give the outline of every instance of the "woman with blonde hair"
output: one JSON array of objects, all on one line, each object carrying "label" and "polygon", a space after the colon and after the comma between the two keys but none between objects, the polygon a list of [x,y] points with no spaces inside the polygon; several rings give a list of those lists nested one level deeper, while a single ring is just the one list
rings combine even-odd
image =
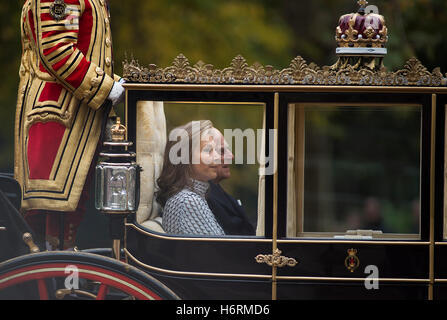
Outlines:
[{"label": "woman with blonde hair", "polygon": [[157,201],[163,207],[162,222],[163,228],[167,233],[176,234],[221,236],[225,234],[208,205],[205,197],[209,188],[209,181],[217,178],[217,165],[221,162],[221,157],[217,150],[217,146],[212,134],[213,124],[208,119],[190,122],[171,131],[165,150],[163,168],[160,176],[157,182],[159,190],[156,194]]}]

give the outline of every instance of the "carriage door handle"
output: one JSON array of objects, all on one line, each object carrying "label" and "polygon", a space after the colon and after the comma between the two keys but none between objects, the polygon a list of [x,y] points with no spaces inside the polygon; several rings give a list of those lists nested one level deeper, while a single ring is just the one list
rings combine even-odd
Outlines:
[{"label": "carriage door handle", "polygon": [[260,254],[255,257],[256,262],[260,264],[262,263],[266,263],[267,265],[280,268],[285,266],[294,267],[296,266],[298,262],[293,258],[286,257],[280,255],[282,254],[281,250],[277,249],[276,249],[273,254],[274,255],[264,255]]}]

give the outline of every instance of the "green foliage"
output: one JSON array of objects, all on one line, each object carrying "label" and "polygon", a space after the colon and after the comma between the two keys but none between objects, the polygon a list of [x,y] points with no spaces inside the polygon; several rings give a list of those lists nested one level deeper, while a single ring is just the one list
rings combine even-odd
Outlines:
[{"label": "green foliage", "polygon": [[0,7],[0,69],[4,78],[0,82],[0,119],[2,119],[2,124],[0,127],[0,170],[12,172],[13,170],[14,127],[16,102],[19,78],[18,73],[20,62],[21,49],[20,30],[20,23],[21,1],[5,1]]},{"label": "green foliage", "polygon": [[390,202],[385,201],[382,205],[383,209],[383,223],[386,229],[398,233],[406,234],[415,233],[415,234],[419,233],[419,225],[420,227],[419,216],[420,212],[419,207],[419,203],[415,201],[404,206],[397,207],[399,206],[394,205]]},{"label": "green foliage", "polygon": [[144,64],[152,63],[163,66],[169,65],[178,54],[183,53],[193,64],[201,60],[219,67],[226,67],[236,55],[241,54],[251,62],[257,61],[261,63],[281,66],[292,57],[291,46],[293,39],[285,22],[281,20],[278,11],[267,11],[260,1],[231,1],[226,0],[182,1],[178,0],[162,1],[143,1],[131,0],[125,2],[125,6],[112,3],[112,14],[116,61],[122,61],[126,55],[132,55]]},{"label": "green foliage", "polygon": [[[162,66],[168,66],[179,53],[183,53],[193,64],[201,60],[219,67],[226,67],[236,55],[241,54],[251,63],[255,61],[281,68],[287,67],[294,56],[300,55],[310,62],[314,62],[320,65],[328,65],[336,62],[334,34],[338,19],[343,14],[357,10],[356,0],[314,0],[310,1],[264,0],[188,0],[154,0],[150,1],[130,0],[123,2],[110,0],[111,4],[116,73],[122,73],[122,62],[126,56],[133,56],[146,65],[152,63]],[[369,3],[377,5],[386,19],[390,34],[388,46],[389,52],[384,64],[390,69],[401,67],[406,59],[416,55],[429,69],[440,66],[442,71],[447,70],[447,42],[442,40],[447,38],[447,2],[443,0],[376,0]],[[13,158],[13,135],[20,55],[20,16],[22,1],[5,1],[0,8],[1,43],[0,66],[4,76],[0,86],[0,117],[4,120],[0,129],[0,168],[12,168]]]}]

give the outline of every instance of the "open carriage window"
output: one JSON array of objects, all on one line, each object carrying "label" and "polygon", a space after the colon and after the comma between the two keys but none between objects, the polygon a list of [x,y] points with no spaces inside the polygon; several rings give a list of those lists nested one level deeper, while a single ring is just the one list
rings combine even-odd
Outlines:
[{"label": "open carriage window", "polygon": [[325,237],[371,239],[378,238],[420,239],[421,136],[422,107],[418,105],[344,105],[294,104],[289,106],[289,156],[287,233],[289,237]]},{"label": "open carriage window", "polygon": [[[246,103],[156,102],[142,101],[137,104],[137,124],[136,139],[137,161],[143,168],[141,183],[141,200],[136,222],[154,231],[181,236],[263,236],[264,206],[264,180],[259,175],[259,157],[264,142],[263,133],[265,107],[264,103]],[[183,138],[195,137],[200,132],[198,144],[193,138],[184,150]],[[195,158],[196,149],[200,151]]]}]

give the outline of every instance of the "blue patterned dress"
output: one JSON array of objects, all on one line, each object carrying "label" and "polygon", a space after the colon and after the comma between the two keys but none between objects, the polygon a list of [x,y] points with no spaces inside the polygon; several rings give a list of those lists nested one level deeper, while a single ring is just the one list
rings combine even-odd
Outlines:
[{"label": "blue patterned dress", "polygon": [[215,236],[226,235],[217,221],[213,213],[210,209],[205,198],[206,193],[209,188],[209,183],[193,180],[192,187],[187,187],[170,198],[169,198],[164,207],[162,224],[165,232],[178,235],[204,235]]}]

